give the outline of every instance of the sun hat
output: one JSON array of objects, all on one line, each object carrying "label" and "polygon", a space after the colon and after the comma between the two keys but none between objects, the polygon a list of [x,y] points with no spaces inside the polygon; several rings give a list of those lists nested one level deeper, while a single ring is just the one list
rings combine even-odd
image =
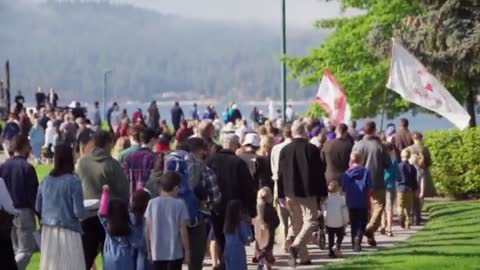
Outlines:
[{"label": "sun hat", "polygon": [[245,146],[249,145],[255,147],[260,147],[260,138],[257,133],[247,133],[245,136],[245,137],[244,141],[242,145]]}]

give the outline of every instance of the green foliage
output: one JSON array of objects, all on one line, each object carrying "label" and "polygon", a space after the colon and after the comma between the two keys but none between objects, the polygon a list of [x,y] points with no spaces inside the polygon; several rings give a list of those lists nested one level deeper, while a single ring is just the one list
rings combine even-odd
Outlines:
[{"label": "green foliage", "polygon": [[439,193],[446,195],[457,196],[480,195],[480,128],[473,128],[462,131],[457,130],[439,131],[434,131],[426,134],[425,144],[429,147],[433,161],[433,165],[431,170],[434,182]]},{"label": "green foliage", "polygon": [[321,269],[331,270],[335,269],[342,270],[359,270],[363,269],[374,270],[403,270],[407,269],[416,270],[465,270],[478,269],[478,256],[480,249],[478,242],[480,235],[480,224],[478,220],[480,209],[478,200],[468,202],[445,202],[428,204],[426,208],[430,214],[430,219],[424,228],[404,242],[392,247],[350,258],[338,263],[330,264]]},{"label": "green foliage", "polygon": [[[219,97],[223,100],[242,99],[253,100],[279,96],[280,73],[279,69],[280,33],[269,28],[252,25],[229,24],[181,18],[127,5],[111,4],[106,1],[35,1],[27,7],[15,0],[0,1],[0,64],[9,58],[12,71],[12,93],[23,90],[28,102],[32,101],[34,92],[37,86],[56,88],[60,95],[60,101],[62,105],[72,100],[91,101],[103,98],[103,72],[107,69],[113,69],[113,73],[108,77],[109,99],[149,101],[153,98],[158,98],[165,92],[173,93],[177,99],[179,94],[200,99],[204,97]],[[306,48],[321,40],[325,33],[289,31],[288,50],[289,55],[300,55],[306,53]],[[315,93],[311,91],[292,91],[290,98],[311,98]],[[289,89],[298,88],[298,83],[293,81],[288,84]],[[2,67],[0,77],[4,76]]]},{"label": "green foliage", "polygon": [[[405,0],[382,0],[378,1],[356,0],[342,1],[344,7],[357,7],[367,8],[366,14],[354,17],[319,21],[317,27],[335,28],[335,32],[318,48],[311,50],[310,54],[305,57],[288,59],[288,64],[292,71],[290,76],[300,79],[302,86],[310,86],[318,83],[326,69],[330,70],[343,87],[348,97],[354,118],[374,117],[382,110],[383,94],[388,76],[389,61],[377,56],[366,47],[366,38],[375,26],[386,35],[390,35],[405,16],[419,12],[417,5]],[[412,105],[404,101],[397,95],[389,91],[387,98],[387,113],[390,118],[410,109]]]}]

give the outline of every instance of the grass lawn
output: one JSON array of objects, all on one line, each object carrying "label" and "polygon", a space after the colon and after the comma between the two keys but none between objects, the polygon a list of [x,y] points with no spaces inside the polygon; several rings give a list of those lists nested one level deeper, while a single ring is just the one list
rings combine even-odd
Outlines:
[{"label": "grass lawn", "polygon": [[405,242],[395,247],[381,251],[349,259],[339,263],[328,265],[326,269],[358,270],[363,269],[402,270],[406,269],[411,270],[435,270],[439,269],[446,270],[480,269],[480,202],[476,201],[469,202],[451,202],[433,203],[426,206],[431,215],[431,219],[423,230],[420,231]]}]

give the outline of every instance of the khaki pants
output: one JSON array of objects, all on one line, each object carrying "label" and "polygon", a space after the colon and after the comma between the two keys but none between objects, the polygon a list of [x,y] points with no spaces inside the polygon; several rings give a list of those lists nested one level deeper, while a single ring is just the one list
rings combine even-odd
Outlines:
[{"label": "khaki pants", "polygon": [[287,205],[290,211],[291,215],[292,230],[295,237],[292,247],[297,248],[300,262],[306,262],[310,259],[309,254],[307,248],[307,242],[311,239],[313,231],[317,228],[318,222],[318,205],[317,198],[315,197],[302,198],[298,197],[286,197]]},{"label": "khaki pants", "polygon": [[372,208],[372,212],[370,220],[368,225],[367,226],[367,235],[368,237],[372,236],[372,238],[374,234],[380,226],[381,224],[382,215],[385,208],[386,200],[386,191],[384,190],[376,190],[371,193]]},{"label": "khaki pants", "polygon": [[404,219],[405,221],[405,225],[408,229],[412,222],[412,218],[414,199],[414,192],[398,192],[397,195],[398,205],[398,209],[399,219],[401,223]]}]

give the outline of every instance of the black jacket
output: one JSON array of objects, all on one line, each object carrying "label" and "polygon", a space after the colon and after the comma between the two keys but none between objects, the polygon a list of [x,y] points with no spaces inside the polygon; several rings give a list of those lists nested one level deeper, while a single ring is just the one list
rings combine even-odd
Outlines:
[{"label": "black jacket", "polygon": [[217,180],[222,196],[222,201],[220,209],[220,213],[225,213],[227,203],[232,200],[240,200],[250,216],[252,217],[256,216],[256,191],[252,177],[246,163],[242,159],[235,155],[232,151],[223,149],[212,156],[207,160],[207,166],[213,170],[217,176]]},{"label": "black jacket", "polygon": [[324,197],[328,195],[325,177],[325,166],[320,157],[320,151],[315,145],[311,144],[305,139],[293,139],[292,142],[283,148],[280,154],[279,163],[278,198],[291,197],[299,197],[303,198],[310,197]]}]

